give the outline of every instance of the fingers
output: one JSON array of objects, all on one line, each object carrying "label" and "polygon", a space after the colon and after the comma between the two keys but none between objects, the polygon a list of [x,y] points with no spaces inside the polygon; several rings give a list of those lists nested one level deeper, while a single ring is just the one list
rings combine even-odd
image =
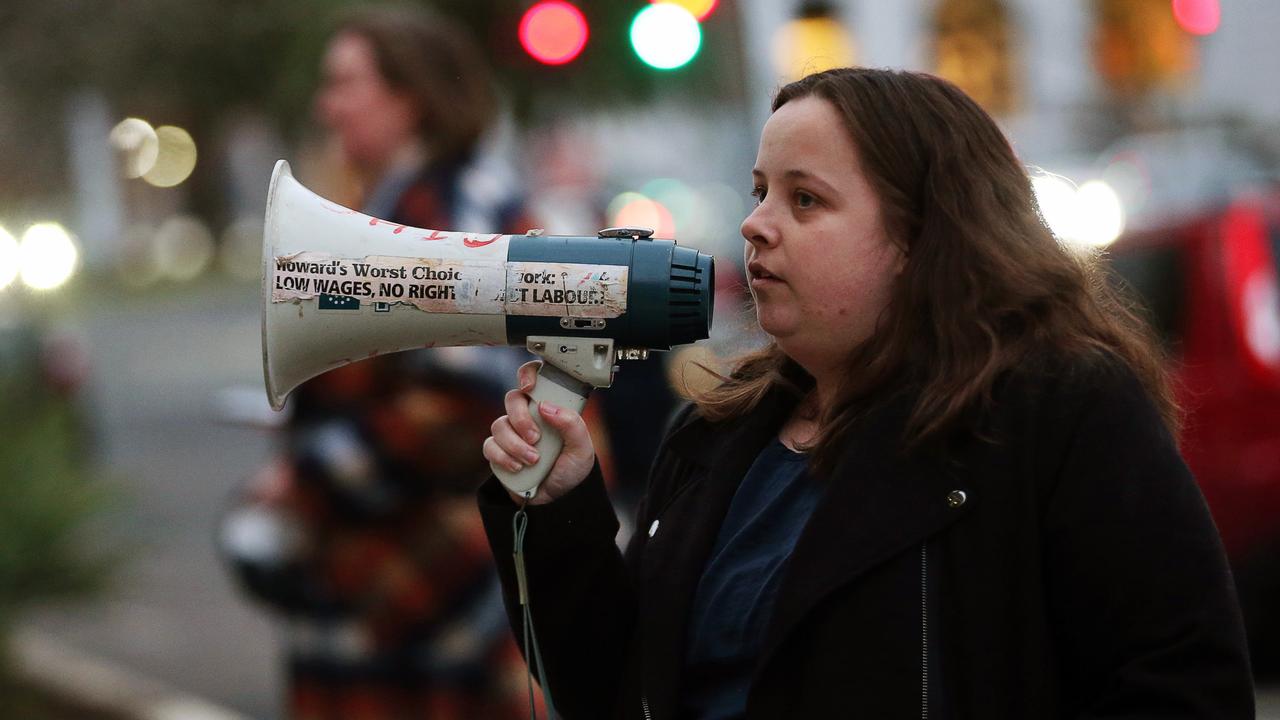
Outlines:
[{"label": "fingers", "polygon": [[594,453],[588,429],[580,414],[571,409],[556,405],[548,401],[541,401],[538,406],[539,412],[545,422],[558,431],[564,441],[562,452],[579,456]]},{"label": "fingers", "polygon": [[506,417],[497,419],[491,426],[492,437],[500,449],[511,458],[521,463],[532,464],[537,462],[537,450],[532,444],[521,438]]},{"label": "fingers", "polygon": [[505,416],[513,430],[526,442],[530,444],[536,444],[540,436],[540,431],[530,412],[530,399],[524,391],[518,389],[509,391],[505,394],[504,401],[507,415]]},{"label": "fingers", "polygon": [[491,465],[504,468],[511,472],[518,472],[523,469],[524,465],[515,459],[503,449],[492,436],[485,440],[483,447],[483,456]]},{"label": "fingers", "polygon": [[520,390],[525,393],[531,393],[535,386],[538,378],[538,372],[542,366],[542,361],[538,360],[534,360],[523,364],[517,371],[517,385]]},{"label": "fingers", "polygon": [[536,444],[540,436],[540,431],[530,412],[528,394],[534,390],[542,363],[535,360],[523,364],[517,371],[518,389],[507,392],[504,398],[504,402],[507,414],[512,426],[522,439],[531,444]]}]

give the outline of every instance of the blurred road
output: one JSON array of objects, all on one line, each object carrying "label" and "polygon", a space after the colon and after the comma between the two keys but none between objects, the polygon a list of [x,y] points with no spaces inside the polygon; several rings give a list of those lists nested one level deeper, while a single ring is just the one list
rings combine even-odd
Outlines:
[{"label": "blurred road", "polygon": [[[136,547],[133,561],[109,600],[90,607],[43,611],[31,625],[68,644],[260,720],[278,718],[279,673],[274,628],[266,615],[242,601],[215,555],[213,539],[217,518],[234,487],[266,459],[272,442],[268,432],[219,422],[212,397],[220,390],[237,385],[262,392],[257,286],[240,284],[199,284],[168,292],[140,294],[98,291],[81,298],[76,322],[90,345],[92,372],[87,394],[104,476],[122,489],[121,510],[108,518],[106,533]],[[1259,719],[1280,720],[1280,687],[1260,692]]]},{"label": "blurred road", "polygon": [[108,601],[90,607],[50,611],[36,618],[34,626],[72,645],[258,719],[277,718],[279,678],[273,626],[266,615],[242,601],[215,555],[213,539],[217,519],[234,487],[265,460],[272,440],[266,431],[224,424],[214,415],[213,394],[230,385],[262,386],[257,284],[195,284],[160,292],[88,291],[79,299],[75,323],[90,347],[91,375],[86,394],[103,477],[121,489],[120,510],[108,518],[105,532],[133,546],[133,559]]}]

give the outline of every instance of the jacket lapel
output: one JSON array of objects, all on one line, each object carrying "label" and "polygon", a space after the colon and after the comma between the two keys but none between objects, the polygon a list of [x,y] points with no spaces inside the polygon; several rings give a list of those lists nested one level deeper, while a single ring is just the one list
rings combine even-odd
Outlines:
[{"label": "jacket lapel", "polygon": [[896,449],[911,405],[904,398],[868,419],[839,461],[822,500],[811,517],[791,557],[757,667],[762,668],[802,618],[828,594],[849,583],[878,564],[925,541],[970,509],[968,501],[956,508],[947,498],[956,489],[971,497],[969,478],[932,456],[903,457]]},{"label": "jacket lapel", "polygon": [[[659,522],[655,533],[647,541],[642,562],[641,642],[646,686],[644,692],[654,718],[675,717],[678,712],[676,701],[685,652],[687,616],[700,578],[736,490],[761,449],[776,433],[781,422],[794,403],[777,392],[750,415],[725,427],[711,427],[701,421],[677,430],[669,442],[672,454],[696,467],[681,479],[696,486],[674,486],[666,493],[675,499],[661,501],[647,520]],[[648,526],[636,530],[647,533]]]}]

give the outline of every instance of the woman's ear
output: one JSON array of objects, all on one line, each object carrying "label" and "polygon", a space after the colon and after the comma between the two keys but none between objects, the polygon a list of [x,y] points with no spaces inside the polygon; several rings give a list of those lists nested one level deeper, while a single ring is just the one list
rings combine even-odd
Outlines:
[{"label": "woman's ear", "polygon": [[896,275],[900,275],[906,269],[909,258],[909,249],[905,243],[895,239],[890,241],[898,254],[894,271]]}]

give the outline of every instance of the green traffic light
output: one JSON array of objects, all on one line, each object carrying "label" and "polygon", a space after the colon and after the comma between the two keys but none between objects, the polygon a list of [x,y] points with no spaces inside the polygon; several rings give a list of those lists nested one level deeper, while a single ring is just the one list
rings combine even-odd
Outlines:
[{"label": "green traffic light", "polygon": [[685,9],[677,5],[663,3],[648,6],[637,14],[630,27],[630,38],[634,51],[644,63],[656,69],[671,70],[684,66],[694,58],[700,49],[702,37],[700,25],[695,17]]}]

